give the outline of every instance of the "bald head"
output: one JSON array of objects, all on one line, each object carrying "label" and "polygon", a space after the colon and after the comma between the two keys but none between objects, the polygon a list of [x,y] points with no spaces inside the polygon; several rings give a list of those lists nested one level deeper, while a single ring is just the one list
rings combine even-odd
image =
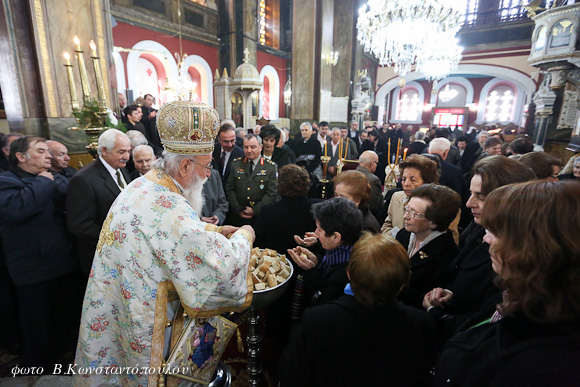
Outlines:
[{"label": "bald head", "polygon": [[60,172],[69,166],[70,157],[68,155],[68,150],[65,145],[57,141],[51,140],[45,142],[48,146],[48,150],[52,157],[51,162],[51,169],[56,172]]},{"label": "bald head", "polygon": [[365,168],[371,172],[373,174],[376,170],[379,159],[378,154],[373,151],[367,150],[362,153],[359,157],[359,165]]}]

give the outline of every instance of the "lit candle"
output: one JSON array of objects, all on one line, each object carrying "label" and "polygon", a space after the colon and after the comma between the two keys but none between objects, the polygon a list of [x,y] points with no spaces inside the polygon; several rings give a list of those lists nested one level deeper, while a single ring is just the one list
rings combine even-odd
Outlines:
[{"label": "lit candle", "polygon": [[70,54],[67,52],[65,52],[64,55],[66,62],[65,66],[67,70],[67,74],[69,86],[69,91],[71,100],[71,104],[73,108],[78,108],[76,89],[73,75],[72,66],[70,62]]},{"label": "lit candle", "polygon": [[324,140],[324,154],[326,158],[327,156],[327,140]]},{"label": "lit candle", "polygon": [[104,85],[102,79],[101,71],[100,69],[99,58],[97,54],[95,42],[91,40],[90,42],[90,46],[92,54],[93,65],[96,79],[97,86],[98,102],[100,108],[106,108],[106,103]]},{"label": "lit candle", "polygon": [[89,98],[91,93],[90,88],[88,81],[87,73],[84,61],[83,51],[81,50],[79,37],[75,36],[73,40],[77,47],[75,51],[79,68],[83,98],[83,102],[86,102]]},{"label": "lit candle", "polygon": [[403,157],[403,161],[405,161],[407,152],[408,150],[408,148],[405,148],[404,151]]}]

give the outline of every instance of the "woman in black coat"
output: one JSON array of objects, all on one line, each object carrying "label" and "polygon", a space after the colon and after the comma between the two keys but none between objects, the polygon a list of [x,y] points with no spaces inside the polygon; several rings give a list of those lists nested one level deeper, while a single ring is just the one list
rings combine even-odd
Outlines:
[{"label": "woman in black coat", "polygon": [[494,285],[493,281],[495,277],[489,256],[489,245],[482,240],[485,230],[481,225],[481,214],[486,202],[486,198],[494,189],[509,184],[534,180],[535,176],[529,168],[517,161],[500,156],[489,156],[477,162],[474,168],[474,173],[470,187],[471,195],[466,206],[471,209],[474,220],[461,235],[460,242],[460,252],[452,263],[452,280],[447,288],[438,287],[426,294],[423,300],[423,307],[440,322],[440,330],[443,338],[448,338],[464,326],[469,327],[481,321],[494,311],[496,303],[502,298],[500,292]]},{"label": "woman in black coat", "polygon": [[580,228],[580,185],[574,182],[531,182],[498,188],[486,198],[486,205],[482,215],[482,223],[488,229],[484,239],[488,244],[493,271],[499,276],[497,282],[504,291],[502,299],[495,313],[489,315],[488,319],[449,340],[441,355],[435,372],[436,378],[435,385],[492,386],[578,386],[580,382],[580,281],[580,246],[577,242],[577,232]]},{"label": "woman in black coat", "polygon": [[361,171],[348,170],[350,171],[345,171],[333,178],[332,182],[334,186],[334,197],[343,197],[352,201],[357,205],[363,216],[362,220],[363,230],[375,233],[380,233],[380,226],[374,215],[370,212],[369,203],[371,188],[367,178]]},{"label": "woman in black coat", "polygon": [[306,310],[279,362],[279,374],[280,386],[424,386],[429,385],[431,367],[435,356],[435,324],[425,312],[404,305],[396,301],[396,294],[409,277],[409,262],[404,249],[392,238],[379,234],[365,234],[354,246],[347,268],[350,283],[338,299]]},{"label": "woman in black coat", "polygon": [[432,289],[438,287],[445,288],[449,285],[451,273],[451,263],[459,251],[452,234],[448,229],[449,225],[456,216],[460,205],[460,196],[454,191],[446,186],[433,184],[425,184],[412,191],[410,199],[405,208],[404,216],[405,228],[397,232],[396,238],[407,250],[411,263],[411,269],[412,273],[409,285],[403,289],[399,296],[399,300],[410,306],[421,308],[424,295]]}]

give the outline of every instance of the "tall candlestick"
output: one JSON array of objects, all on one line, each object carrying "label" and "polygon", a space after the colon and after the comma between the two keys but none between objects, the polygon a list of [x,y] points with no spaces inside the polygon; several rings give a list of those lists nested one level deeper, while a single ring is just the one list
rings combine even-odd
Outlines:
[{"label": "tall candlestick", "polygon": [[327,157],[327,140],[324,140],[324,154],[325,152],[324,156]]},{"label": "tall candlestick", "polygon": [[349,140],[348,142],[348,137],[344,140],[346,143],[346,148],[344,158],[345,159],[347,158],[348,150]]},{"label": "tall candlestick", "polygon": [[391,140],[389,137],[388,142],[388,161],[389,165],[392,164],[391,151],[390,153],[391,149]]},{"label": "tall candlestick", "polygon": [[342,160],[342,139],[339,139],[338,150],[339,156],[339,160]]},{"label": "tall candlestick", "polygon": [[395,160],[395,164],[398,163],[400,147],[401,143],[401,139],[399,138],[398,140],[396,156]]},{"label": "tall candlestick", "polygon": [[403,161],[405,161],[407,152],[408,150],[408,148],[405,148],[404,151],[403,157]]},{"label": "tall candlestick", "polygon": [[79,68],[83,98],[83,102],[86,103],[90,97],[91,92],[90,87],[88,80],[87,73],[84,61],[83,51],[81,49],[80,45],[80,41],[76,35],[73,40],[77,47],[75,51]]},{"label": "tall candlestick", "polygon": [[65,52],[64,55],[66,62],[65,66],[67,70],[67,74],[69,86],[69,90],[71,101],[72,108],[75,109],[79,107],[77,100],[76,89],[73,75],[72,66],[70,62],[70,56],[68,52]]},{"label": "tall candlestick", "polygon": [[97,85],[98,101],[99,107],[102,109],[106,109],[107,105],[105,95],[105,91],[100,68],[99,58],[97,54],[95,42],[91,40],[90,45],[91,50],[92,54],[93,65],[95,73],[96,81]]}]

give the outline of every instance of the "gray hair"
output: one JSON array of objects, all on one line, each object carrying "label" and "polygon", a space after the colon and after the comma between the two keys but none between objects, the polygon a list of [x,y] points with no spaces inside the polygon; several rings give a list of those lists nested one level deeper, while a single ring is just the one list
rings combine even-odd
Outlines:
[{"label": "gray hair", "polygon": [[154,156],[154,151],[152,147],[148,145],[144,144],[140,145],[138,145],[133,148],[132,154],[133,158],[135,158],[135,154],[140,151],[144,150],[149,151],[152,156]]},{"label": "gray hair", "polygon": [[235,129],[236,136],[240,137],[244,137],[242,135],[243,132],[245,137],[246,131],[243,127],[239,127]]},{"label": "gray hair", "polygon": [[486,135],[489,136],[489,132],[485,130],[482,130],[477,136],[478,140],[482,135]]},{"label": "gray hair", "polygon": [[311,130],[312,130],[312,125],[308,122],[304,122],[301,124],[300,125],[299,129],[301,130],[302,128],[306,126]]},{"label": "gray hair", "polygon": [[130,130],[125,134],[128,136],[131,143],[131,147],[134,148],[140,145],[145,145],[149,144],[144,134],[137,130]]},{"label": "gray hair", "polygon": [[124,133],[119,130],[115,129],[108,129],[99,136],[98,141],[98,147],[97,151],[99,156],[103,155],[102,154],[102,148],[106,148],[109,150],[113,149],[117,140],[119,137],[127,139],[130,143],[130,138]]},{"label": "gray hair", "polygon": [[340,134],[341,130],[341,129],[337,127],[333,127],[331,132],[333,133],[335,132],[339,132]]},{"label": "gray hair", "polygon": [[162,157],[160,157],[152,163],[152,169],[158,172],[169,174],[171,176],[176,176],[179,170],[179,166],[182,160],[187,159],[194,159],[198,156],[176,154],[165,151],[163,151]]},{"label": "gray hair", "polygon": [[415,133],[415,141],[424,141],[425,137],[426,136],[424,132],[419,131]]},{"label": "gray hair", "polygon": [[429,153],[441,155],[450,149],[451,144],[449,140],[445,138],[433,138],[429,143]]},{"label": "gray hair", "polygon": [[246,140],[250,140],[254,138],[258,141],[259,145],[262,145],[262,138],[260,136],[253,134],[249,134],[244,138],[244,142]]}]

